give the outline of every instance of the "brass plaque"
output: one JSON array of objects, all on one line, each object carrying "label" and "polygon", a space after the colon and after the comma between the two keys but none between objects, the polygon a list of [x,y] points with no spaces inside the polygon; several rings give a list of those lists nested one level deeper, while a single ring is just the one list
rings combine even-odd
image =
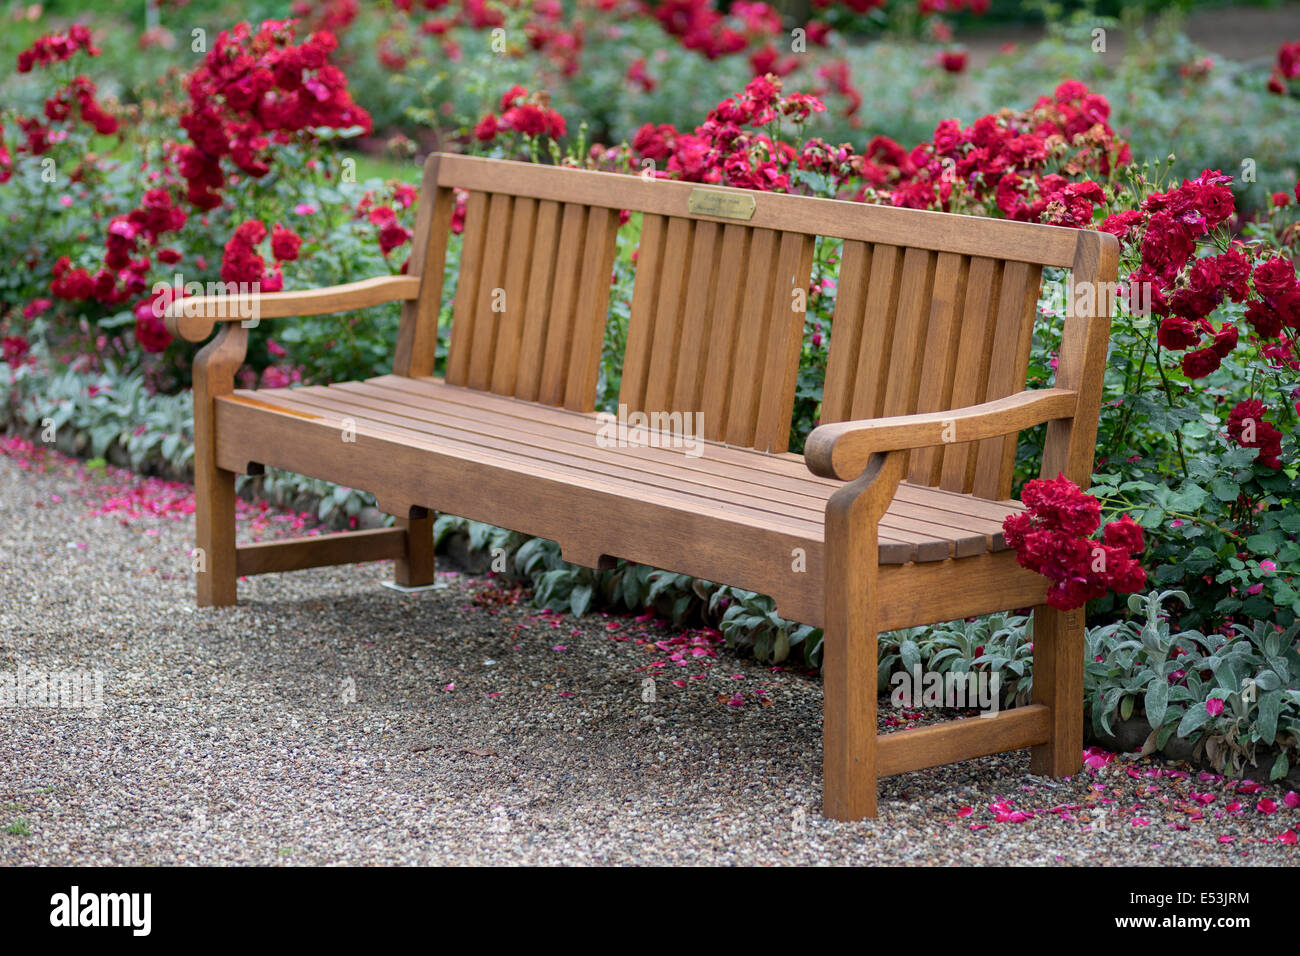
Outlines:
[{"label": "brass plaque", "polygon": [[730,219],[749,220],[753,217],[756,206],[755,197],[751,195],[735,194],[699,188],[691,190],[688,200],[689,213]]}]

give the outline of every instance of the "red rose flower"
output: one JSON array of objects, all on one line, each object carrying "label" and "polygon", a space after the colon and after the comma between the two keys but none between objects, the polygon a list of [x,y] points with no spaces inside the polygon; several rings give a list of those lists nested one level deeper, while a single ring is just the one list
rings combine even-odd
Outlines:
[{"label": "red rose flower", "polygon": [[1176,351],[1184,350],[1196,344],[1200,339],[1200,334],[1188,319],[1180,316],[1170,316],[1161,321],[1157,334],[1158,343],[1164,348]]},{"label": "red rose flower", "polygon": [[474,128],[473,133],[476,139],[482,142],[486,142],[490,141],[496,137],[498,130],[498,124],[497,117],[490,113],[483,116]]},{"label": "red rose flower", "polygon": [[1265,302],[1258,300],[1249,302],[1245,315],[1245,319],[1259,337],[1263,339],[1274,339],[1279,336],[1283,327],[1283,323],[1279,314]]},{"label": "red rose flower", "polygon": [[30,347],[26,338],[19,336],[6,336],[0,342],[0,357],[12,368],[23,363]]},{"label": "red rose flower", "polygon": [[1239,335],[1236,326],[1230,323],[1224,323],[1214,334],[1211,347],[1220,358],[1225,358],[1237,347]]},{"label": "red rose flower", "polygon": [[144,350],[151,353],[158,353],[164,351],[173,339],[161,319],[152,314],[152,299],[146,301],[142,309],[136,309],[135,336]]},{"label": "red rose flower", "polygon": [[1277,296],[1289,291],[1297,285],[1296,267],[1288,260],[1281,256],[1276,256],[1256,265],[1253,276],[1255,288],[1263,296]]},{"label": "red rose flower", "polygon": [[1259,399],[1250,399],[1239,402],[1228,416],[1227,429],[1229,436],[1242,447],[1259,449],[1256,463],[1274,470],[1280,469],[1282,464],[1280,459],[1281,433],[1273,424],[1264,419],[1265,407]]},{"label": "red rose flower", "polygon": [[966,69],[968,61],[968,54],[963,51],[945,51],[940,54],[939,61],[942,68],[948,73],[957,74],[962,72]]},{"label": "red rose flower", "polygon": [[302,240],[295,232],[276,223],[273,227],[271,240],[272,246],[272,252],[275,259],[281,261],[295,261],[299,255],[299,251]]},{"label": "red rose flower", "polygon": [[1182,371],[1188,378],[1195,379],[1204,378],[1218,369],[1221,364],[1221,356],[1212,348],[1205,348],[1190,352],[1184,355],[1181,363]]}]

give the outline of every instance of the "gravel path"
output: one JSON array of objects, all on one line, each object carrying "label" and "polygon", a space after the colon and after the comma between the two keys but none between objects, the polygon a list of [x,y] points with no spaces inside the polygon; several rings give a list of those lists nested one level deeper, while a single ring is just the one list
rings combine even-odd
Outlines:
[{"label": "gravel path", "polygon": [[[195,611],[186,556],[191,529],[185,488],[98,472],[0,436],[0,555],[0,670],[102,671],[100,711],[25,707],[0,710],[0,864],[430,864],[446,863],[955,864],[1295,864],[1298,848],[1278,841],[1300,818],[1275,788],[1248,795],[1160,764],[1117,759],[1065,782],[1032,778],[1026,751],[888,779],[876,821],[843,825],[820,817],[820,682],[715,651],[715,634],[674,631],[649,620],[594,615],[580,621],[541,613],[488,580],[443,574],[444,589],[403,596],[379,585],[392,569],[378,564],[267,576],[244,582],[236,609]],[[249,508],[241,518],[245,535],[290,532],[294,516]],[[668,656],[684,649],[690,666],[677,667]],[[1265,796],[1280,805],[1272,814],[1256,809]]]}]

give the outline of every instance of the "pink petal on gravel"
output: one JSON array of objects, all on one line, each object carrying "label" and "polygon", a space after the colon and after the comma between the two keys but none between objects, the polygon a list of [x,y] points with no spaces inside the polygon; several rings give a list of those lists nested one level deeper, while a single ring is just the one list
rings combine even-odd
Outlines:
[{"label": "pink petal on gravel", "polygon": [[1297,845],[1298,839],[1296,830],[1286,830],[1278,837],[1278,841],[1284,844],[1291,845]]},{"label": "pink petal on gravel", "polygon": [[1295,791],[1289,791],[1283,799],[1283,804],[1289,808],[1295,809],[1300,807],[1300,794]]},{"label": "pink petal on gravel", "polygon": [[1270,798],[1262,798],[1257,804],[1256,809],[1260,812],[1267,814],[1273,814],[1278,808],[1278,804]]},{"label": "pink petal on gravel", "polygon": [[1236,838],[1234,836],[1223,834],[1225,835],[1220,835],[1217,839],[1218,843],[1224,844],[1233,842]]},{"label": "pink petal on gravel", "polygon": [[974,813],[973,808],[969,806],[961,807],[957,812],[957,818],[963,818],[968,817]]}]

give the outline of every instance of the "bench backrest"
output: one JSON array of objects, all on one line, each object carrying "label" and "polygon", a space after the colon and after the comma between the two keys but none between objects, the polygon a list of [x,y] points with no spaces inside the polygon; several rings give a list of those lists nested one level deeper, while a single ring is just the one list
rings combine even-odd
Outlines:
[{"label": "bench backrest", "polygon": [[[404,311],[395,365],[398,374],[432,375],[445,255],[457,188],[469,191],[445,379],[450,383],[584,411],[594,408],[621,209],[643,214],[619,400],[635,412],[702,412],[703,437],[772,452],[786,451],[799,368],[806,297],[817,236],[843,240],[821,418],[822,423],[956,408],[1004,397],[1024,389],[1043,266],[1064,267],[1099,290],[1095,309],[1076,310],[1065,320],[1055,385],[1080,391],[1079,427],[1049,432],[1048,466],[1084,483],[1091,470],[1111,302],[1105,291],[1117,271],[1114,238],[1096,232],[435,153],[426,166],[410,271],[423,277],[420,299]],[[1008,497],[1017,435],[912,453],[908,480],[992,498]]]}]

